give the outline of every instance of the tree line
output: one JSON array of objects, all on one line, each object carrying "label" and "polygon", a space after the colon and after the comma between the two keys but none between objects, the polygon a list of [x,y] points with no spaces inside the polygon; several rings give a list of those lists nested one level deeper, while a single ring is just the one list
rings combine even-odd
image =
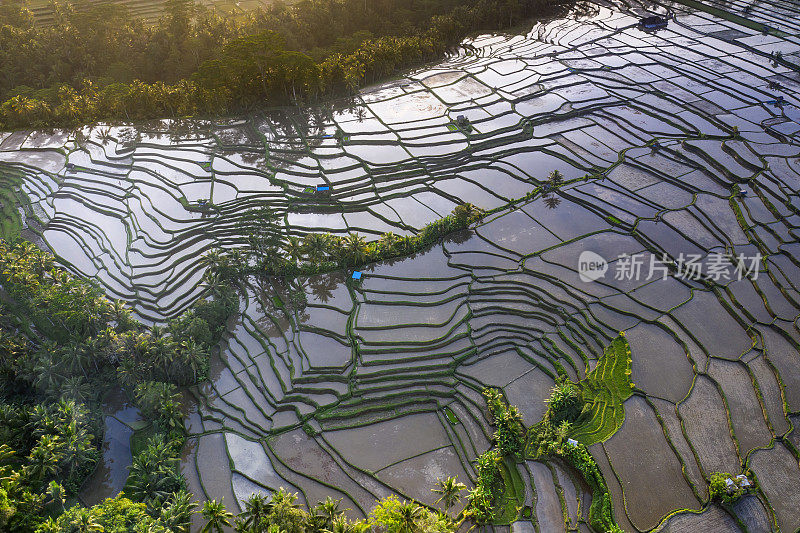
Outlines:
[{"label": "tree line", "polygon": [[505,28],[526,17],[552,15],[569,0],[312,0],[306,0],[290,5],[280,2],[263,7],[236,19],[185,0],[169,0],[165,16],[151,26],[128,16],[123,4],[95,4],[89,0],[70,3],[53,2],[55,23],[48,27],[36,27],[24,0],[8,0],[0,4],[0,129],[65,126],[101,121],[218,115],[244,111],[257,107],[309,102],[326,97],[351,94],[363,84],[374,82],[404,68],[438,58],[472,32]]},{"label": "tree line", "polygon": [[456,205],[451,214],[426,224],[416,235],[401,236],[391,232],[384,233],[377,239],[368,242],[363,236],[351,232],[346,237],[327,233],[309,233],[300,238],[294,235],[284,239],[279,217],[267,208],[252,209],[242,216],[237,227],[237,232],[247,236],[247,246],[222,253],[215,250],[208,253],[204,258],[204,264],[208,267],[207,276],[216,280],[240,279],[250,274],[291,278],[299,276],[307,276],[349,268],[355,268],[421,252],[447,236],[465,229],[481,220],[488,213],[470,203]]}]

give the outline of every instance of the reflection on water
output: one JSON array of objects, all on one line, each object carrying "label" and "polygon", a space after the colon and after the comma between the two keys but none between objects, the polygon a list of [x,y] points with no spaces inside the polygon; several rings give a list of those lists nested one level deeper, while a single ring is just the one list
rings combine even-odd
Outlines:
[{"label": "reflection on water", "polygon": [[118,390],[107,397],[102,407],[105,418],[105,431],[103,443],[101,449],[102,456],[93,475],[88,478],[80,495],[80,500],[87,505],[93,505],[106,499],[115,497],[124,487],[132,460],[130,445],[130,439],[136,429],[140,429],[144,422],[138,410],[128,403],[124,391]]}]

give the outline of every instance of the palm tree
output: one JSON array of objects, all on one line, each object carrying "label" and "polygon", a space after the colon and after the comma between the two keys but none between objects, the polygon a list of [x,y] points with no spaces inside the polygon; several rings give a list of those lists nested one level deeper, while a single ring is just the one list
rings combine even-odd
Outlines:
[{"label": "palm tree", "polygon": [[314,233],[308,233],[303,239],[303,248],[310,261],[317,263],[324,261],[328,256],[330,241],[330,237],[328,234]]},{"label": "palm tree", "polygon": [[64,510],[64,504],[66,500],[65,490],[63,486],[52,479],[49,484],[45,495],[48,497],[48,506],[55,511],[55,515],[61,514]]},{"label": "palm tree", "polygon": [[42,435],[39,440],[38,444],[32,449],[28,458],[28,463],[27,467],[30,471],[31,477],[39,482],[43,481],[47,477],[53,476],[59,471],[59,464],[62,458],[60,449],[61,445],[59,437],[51,435]]},{"label": "palm tree", "polygon": [[65,444],[63,448],[61,464],[67,473],[67,477],[71,477],[82,465],[93,464],[98,458],[98,450],[93,446],[91,441],[92,437],[83,427],[78,427],[74,421],[72,424],[67,425],[64,429],[69,431],[64,431]]},{"label": "palm tree", "polygon": [[61,398],[66,399],[73,400],[77,402],[85,403],[92,395],[93,391],[91,385],[87,382],[83,376],[73,376],[64,380],[61,386]]},{"label": "palm tree", "polygon": [[331,526],[336,518],[344,511],[339,511],[339,506],[342,500],[340,499],[336,500],[328,496],[324,502],[319,502],[314,509],[314,514],[323,518],[326,527]]},{"label": "palm tree", "polygon": [[180,352],[184,366],[184,370],[190,374],[182,377],[192,383],[197,382],[202,362],[207,360],[208,356],[208,350],[203,346],[191,339],[189,339],[181,343],[180,348]]},{"label": "palm tree", "polygon": [[354,523],[349,522],[345,515],[340,515],[335,518],[327,528],[323,529],[323,533],[355,533],[357,525]]},{"label": "palm tree", "polygon": [[126,493],[130,495],[132,499],[147,502],[149,506],[162,506],[174,493],[179,492],[185,488],[185,479],[177,470],[177,460],[173,454],[173,443],[165,441],[163,435],[157,434],[147,442],[147,447],[135,456],[130,467]]},{"label": "palm tree", "polygon": [[450,508],[457,503],[461,498],[460,494],[462,490],[466,489],[466,485],[459,483],[456,476],[450,476],[443,480],[441,478],[437,478],[437,487],[431,490],[435,493],[442,496],[435,502],[438,503],[442,502],[445,507],[445,512],[449,512]]},{"label": "palm tree", "polygon": [[245,502],[245,509],[240,515],[246,528],[256,528],[264,521],[272,509],[272,504],[265,495],[258,493],[253,493]]},{"label": "palm tree", "polygon": [[58,350],[57,354],[59,361],[65,365],[67,371],[71,374],[75,374],[82,373],[84,377],[89,377],[86,373],[86,367],[88,364],[87,352],[77,345],[73,343]]},{"label": "palm tree", "polygon": [[209,532],[223,533],[223,528],[232,526],[230,520],[233,516],[232,513],[228,512],[225,507],[223,502],[216,499],[204,502],[201,512],[202,516],[207,522],[200,531],[200,533],[211,533]]},{"label": "palm tree", "polygon": [[555,435],[557,439],[559,447],[568,437],[572,430],[572,425],[569,421],[564,421],[556,427],[555,431]]},{"label": "palm tree", "polygon": [[[60,533],[64,530],[58,524],[56,520],[52,517],[48,517],[44,522],[39,525],[36,531],[40,533]],[[0,520],[0,526],[5,525]]]},{"label": "palm tree", "polygon": [[129,311],[125,306],[124,302],[120,300],[113,300],[111,308],[112,318],[119,325],[123,322],[128,315]]},{"label": "palm tree", "polygon": [[378,242],[378,245],[381,252],[385,254],[392,254],[396,253],[396,247],[401,240],[401,237],[392,232],[388,232],[383,234]]},{"label": "palm tree", "polygon": [[76,521],[74,523],[76,533],[85,533],[100,532],[104,531],[104,527],[100,524],[88,509],[82,509],[79,514]]},{"label": "palm tree", "polygon": [[416,529],[416,522],[422,515],[423,511],[422,507],[413,502],[404,501],[398,509],[399,531],[406,533],[413,533]]},{"label": "palm tree", "polygon": [[292,236],[288,238],[288,240],[285,246],[285,251],[289,258],[291,262],[296,264],[302,261],[305,254],[304,246],[300,239]]},{"label": "palm tree", "polygon": [[194,509],[199,505],[196,502],[192,501],[193,495],[183,490],[173,494],[170,498],[168,503],[161,512],[159,521],[170,530],[176,533],[188,533],[189,531],[191,518],[194,513]]},{"label": "palm tree", "polygon": [[366,260],[366,249],[367,245],[364,237],[354,233],[350,233],[343,241],[343,250],[348,261],[352,265],[358,265],[362,263]]},{"label": "palm tree", "polygon": [[63,381],[64,377],[62,371],[53,362],[49,357],[41,357],[34,367],[33,370],[34,377],[33,381],[35,386],[41,391],[45,393],[53,392],[59,389],[59,384]]}]

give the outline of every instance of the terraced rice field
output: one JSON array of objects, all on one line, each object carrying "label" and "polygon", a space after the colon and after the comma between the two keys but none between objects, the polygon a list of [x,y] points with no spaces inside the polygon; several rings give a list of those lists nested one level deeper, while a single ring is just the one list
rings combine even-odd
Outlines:
[{"label": "terraced rice field", "polygon": [[[721,12],[695,11],[679,3],[654,5],[602,2],[586,12],[535,26],[523,36],[481,36],[470,51],[361,94],[353,106],[289,110],[224,122],[86,129],[79,134],[18,132],[1,137],[2,170],[18,175],[28,206],[25,232],[55,252],[71,270],[96,278],[111,296],[128,300],[142,318],[157,321],[184,310],[199,294],[205,251],[244,245],[236,223],[252,208],[269,206],[283,217],[286,236],[314,231],[411,234],[466,201],[489,210],[526,196],[556,168],[567,183],[549,195],[526,198],[416,256],[367,267],[359,284],[345,271],[287,282],[252,279],[244,285],[242,312],[212,370],[213,381],[195,390],[183,470],[198,498],[222,498],[233,509],[251,493],[289,486],[311,504],[330,494],[361,515],[375,499],[394,493],[432,505],[434,480],[449,474],[473,481],[472,459],[489,448],[491,435],[480,390],[499,386],[531,426],[540,420],[558,368],[577,381],[591,374],[608,345],[622,330],[630,344],[633,393],[625,402],[619,429],[589,447],[610,486],[617,522],[627,531],[794,531],[800,524],[800,438],[794,428],[800,413],[799,312],[800,132],[800,23],[795,2],[775,0],[750,5],[740,1],[713,3]],[[591,492],[565,464],[526,461],[506,471],[525,508],[510,529],[521,532],[585,531]],[[687,278],[673,269],[646,279],[649,263],[666,255],[672,262],[692,254],[733,271],[731,256],[762,257],[744,276]],[[707,477],[717,470],[736,474],[750,468],[760,484],[759,493],[736,504],[732,515],[708,503]],[[581,281],[578,257],[587,250],[609,260],[607,275],[595,281]],[[667,9],[677,14],[666,29],[650,34],[635,27],[639,15]],[[319,184],[332,187],[331,202],[312,204],[302,190]],[[642,259],[642,276],[625,276],[623,253]],[[220,210],[207,216],[185,208],[200,199],[210,199]],[[470,118],[472,132],[450,127],[459,114]],[[337,128],[349,138],[338,144]]]},{"label": "terraced rice field", "polygon": [[[131,16],[142,19],[148,22],[154,22],[163,16],[167,8],[167,0],[92,0],[91,4],[113,3],[116,5],[123,4]],[[196,4],[218,9],[223,12],[233,16],[243,15],[256,7],[269,4],[271,0],[199,0]],[[50,2],[45,0],[31,0],[29,8],[33,14],[35,25],[48,26],[54,23],[54,12]]]}]

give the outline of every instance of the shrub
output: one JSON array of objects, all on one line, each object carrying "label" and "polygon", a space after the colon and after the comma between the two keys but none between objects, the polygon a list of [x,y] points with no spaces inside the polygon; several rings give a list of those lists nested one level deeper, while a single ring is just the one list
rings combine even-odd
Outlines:
[{"label": "shrub", "polygon": [[518,457],[523,450],[525,431],[519,411],[515,406],[508,406],[499,390],[494,388],[487,388],[482,392],[487,401],[487,405],[490,417],[497,430],[494,436],[495,441],[502,455]]},{"label": "shrub", "polygon": [[[108,499],[88,509],[77,505],[70,508],[55,520],[48,521],[38,529],[36,533],[72,533],[76,531],[102,531],[106,533],[132,533],[144,531],[157,531],[157,521],[147,513],[146,506],[142,503],[136,503],[121,494],[116,497]],[[93,529],[85,529],[85,524],[93,524]]]},{"label": "shrub", "polygon": [[554,425],[558,425],[564,421],[572,423],[576,421],[582,412],[583,406],[583,401],[578,387],[566,378],[558,379],[551,391],[551,396],[545,401],[548,405],[547,419]]},{"label": "shrub", "polygon": [[414,502],[402,501],[393,495],[379,501],[370,513],[368,523],[374,533],[415,533],[419,532],[432,533],[444,533],[453,530],[452,526],[448,518],[432,512]]},{"label": "shrub", "polygon": [[497,421],[497,430],[495,434],[495,440],[500,451],[505,456],[512,456],[516,457],[520,455],[523,449],[524,443],[524,430],[520,413],[515,406],[511,406],[504,411]]},{"label": "shrub", "polygon": [[482,393],[486,400],[490,418],[493,424],[496,424],[499,417],[501,417],[506,407],[505,401],[499,389],[493,388],[486,388]]},{"label": "shrub", "polygon": [[199,344],[206,346],[210,346],[213,339],[213,335],[210,327],[208,321],[196,315],[194,309],[189,309],[178,318],[174,319],[169,322],[169,328],[173,336],[177,341],[192,340]]},{"label": "shrub", "polygon": [[711,474],[709,481],[709,492],[711,499],[716,500],[725,505],[729,505],[734,503],[743,496],[754,491],[754,486],[748,478],[746,485],[741,480],[729,473],[715,472]]}]

